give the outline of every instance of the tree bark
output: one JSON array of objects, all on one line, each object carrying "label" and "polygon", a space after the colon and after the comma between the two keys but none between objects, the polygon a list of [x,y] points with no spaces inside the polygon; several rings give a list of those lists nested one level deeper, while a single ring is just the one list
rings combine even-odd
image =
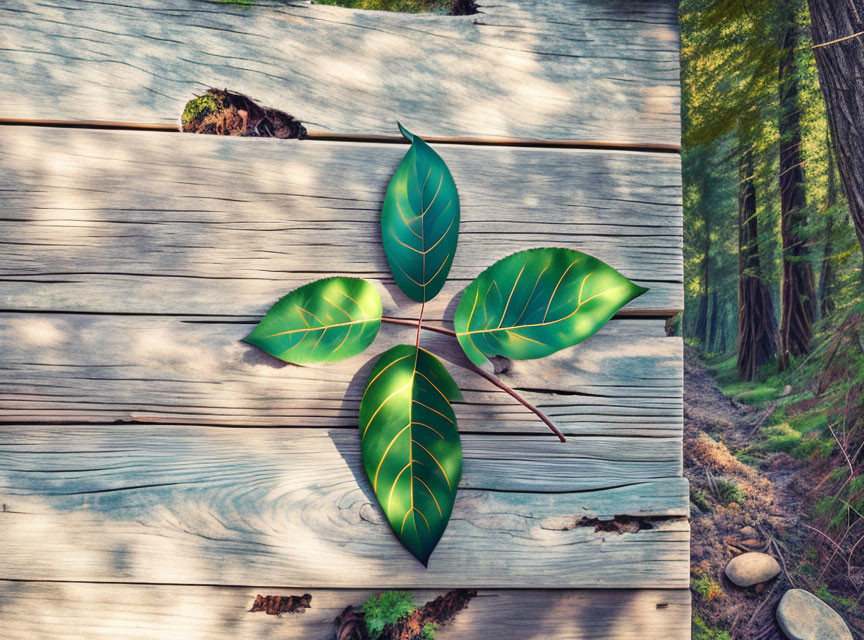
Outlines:
[{"label": "tree bark", "polygon": [[739,168],[739,252],[737,370],[741,380],[754,380],[760,367],[770,362],[776,351],[776,339],[777,325],[770,293],[762,279],[758,240],[758,222],[756,213],[755,186],[753,180],[753,164],[751,151],[744,149],[741,153]]},{"label": "tree bark", "polygon": [[703,351],[705,350],[707,333],[709,297],[708,296],[708,264],[708,256],[706,252],[701,265],[701,272],[702,272],[699,302],[695,326],[694,335]]},{"label": "tree bark", "polygon": [[827,151],[828,155],[826,211],[824,250],[821,267],[819,297],[821,318],[831,314],[835,308],[836,280],[836,260],[833,255],[834,249],[833,236],[834,232],[833,219],[834,211],[837,201],[837,180],[833,146],[830,145],[830,137]]},{"label": "tree bark", "polygon": [[709,352],[713,351],[717,341],[719,307],[717,291],[715,287],[711,294],[711,308],[710,317],[708,325],[708,333],[705,350]]},{"label": "tree bark", "polygon": [[859,243],[864,251],[864,126],[864,17],[864,0],[808,0],[815,57],[822,91],[826,102],[829,125],[836,150],[839,171]]},{"label": "tree bark", "polygon": [[780,364],[785,368],[791,356],[799,356],[809,351],[816,305],[813,269],[808,259],[808,249],[805,242],[807,221],[805,212],[804,173],[801,154],[801,133],[798,94],[798,71],[795,59],[797,33],[792,0],[783,0],[784,19],[778,75],[780,95],[780,175],[782,260],[783,272],[781,293]]},{"label": "tree bark", "polygon": [[[700,267],[701,274],[700,295],[694,336],[698,341],[701,349],[706,352],[709,347],[707,343],[708,335],[708,319],[710,284],[710,272],[711,228],[710,221],[710,209],[702,203],[704,225],[703,232],[703,255]],[[705,192],[705,186],[703,181],[703,200]]]}]

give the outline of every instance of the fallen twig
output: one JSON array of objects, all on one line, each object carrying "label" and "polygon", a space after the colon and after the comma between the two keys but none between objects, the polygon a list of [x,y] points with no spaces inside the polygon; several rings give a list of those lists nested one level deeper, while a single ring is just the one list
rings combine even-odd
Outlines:
[{"label": "fallen twig", "polygon": [[763,415],[756,423],[754,427],[749,434],[748,438],[752,438],[759,430],[763,426],[765,422],[775,411],[777,407],[777,402],[772,402]]}]

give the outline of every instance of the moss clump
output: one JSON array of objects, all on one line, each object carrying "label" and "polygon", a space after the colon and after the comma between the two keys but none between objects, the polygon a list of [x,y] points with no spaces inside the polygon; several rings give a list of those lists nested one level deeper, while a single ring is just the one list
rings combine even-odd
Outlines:
[{"label": "moss clump", "polygon": [[692,621],[692,640],[732,640],[728,631],[723,630],[710,626],[698,615],[694,613]]},{"label": "moss clump", "polygon": [[827,431],[828,419],[823,408],[816,408],[813,411],[799,415],[789,420],[790,426],[800,433],[804,434],[812,432],[817,432],[821,433]]},{"label": "moss clump", "polygon": [[188,125],[213,112],[217,111],[220,107],[215,98],[208,93],[188,101],[181,116],[182,124]]},{"label": "moss clump", "polygon": [[438,629],[438,624],[433,622],[429,622],[423,626],[421,631],[420,640],[435,640],[435,636]]},{"label": "moss clump", "polygon": [[738,380],[737,365],[737,352],[733,351],[729,352],[713,357],[706,358],[706,364],[715,377],[718,383],[730,383]]},{"label": "moss clump", "polygon": [[752,448],[756,450],[791,453],[799,444],[802,438],[801,433],[792,428],[788,423],[781,423],[761,430],[761,435],[766,439]]},{"label": "moss clump", "polygon": [[314,0],[316,4],[332,5],[356,9],[391,11],[410,13],[433,12],[444,13],[450,9],[451,0]]},{"label": "moss clump", "polygon": [[725,478],[719,478],[716,482],[718,500],[725,505],[729,505],[733,503],[742,504],[745,498],[745,492],[734,482]]},{"label": "moss clump", "polygon": [[733,397],[736,401],[753,406],[764,406],[777,399],[783,387],[767,383],[762,384],[745,382],[726,384],[721,386],[721,391],[725,394]]},{"label": "moss clump", "polygon": [[703,512],[710,512],[712,509],[711,504],[704,492],[697,487],[691,486],[690,489],[690,502]]},{"label": "moss clump", "polygon": [[725,595],[719,583],[704,573],[698,572],[691,579],[691,590],[698,595],[704,602],[710,602]]},{"label": "moss clump", "polygon": [[411,594],[403,591],[388,591],[372,597],[360,607],[365,615],[366,626],[372,640],[377,640],[386,626],[397,622],[404,617],[410,614],[416,609],[416,605]]},{"label": "moss clump", "polygon": [[756,464],[756,460],[753,456],[748,453],[744,451],[739,451],[734,454],[736,459],[745,464],[749,466],[753,466]]},{"label": "moss clump", "polygon": [[834,449],[834,441],[820,436],[821,430],[818,425],[822,421],[817,418],[811,418],[798,424],[785,422],[773,425],[762,429],[760,433],[763,440],[746,448],[745,453],[774,452],[784,452],[798,458],[828,457]]},{"label": "moss clump", "polygon": [[181,116],[182,130],[188,133],[253,137],[302,138],[307,134],[301,122],[289,114],[269,107],[261,106],[242,94],[224,89],[208,89],[206,93],[189,101],[186,105]]}]

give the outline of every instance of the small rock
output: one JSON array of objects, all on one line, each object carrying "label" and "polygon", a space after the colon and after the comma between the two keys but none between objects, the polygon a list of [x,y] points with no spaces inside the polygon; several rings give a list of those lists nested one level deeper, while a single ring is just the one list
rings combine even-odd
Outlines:
[{"label": "small rock", "polygon": [[758,552],[746,552],[732,559],[725,568],[725,575],[736,585],[746,587],[771,580],[779,573],[781,569],[777,561],[770,555]]},{"label": "small rock", "polygon": [[842,617],[835,611],[811,593],[800,589],[791,589],[786,592],[779,603],[776,613],[777,622],[783,631],[790,640],[853,640],[853,637]]},{"label": "small rock", "polygon": [[740,529],[740,533],[742,537],[750,539],[758,537],[758,533],[754,527],[747,525]]},{"label": "small rock", "polygon": [[791,385],[787,384],[788,385],[785,385],[782,391],[779,395],[778,397],[785,397],[791,395],[793,389]]}]

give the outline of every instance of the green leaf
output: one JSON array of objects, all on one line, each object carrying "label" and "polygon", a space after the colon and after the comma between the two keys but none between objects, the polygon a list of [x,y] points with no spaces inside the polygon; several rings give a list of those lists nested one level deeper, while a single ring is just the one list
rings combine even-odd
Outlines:
[{"label": "green leaf", "polygon": [[438,154],[419,137],[405,130],[400,124],[400,131],[413,143],[391,179],[383,204],[381,221],[383,245],[390,269],[399,288],[413,300],[423,303],[435,297],[445,282],[454,258],[457,245],[460,209],[456,186],[448,167]]},{"label": "green leaf", "polygon": [[542,248],[519,252],[497,262],[478,276],[463,292],[454,320],[458,339],[469,360],[480,366],[491,357],[499,355],[514,359],[530,359],[543,357],[578,343],[594,334],[623,306],[646,291],[600,260],[580,252],[561,248]]},{"label": "green leaf", "polygon": [[376,336],[381,323],[382,305],[379,295],[367,281],[355,278],[335,277],[312,282],[289,293],[272,306],[265,316],[245,340],[283,361],[299,364],[318,362],[334,362],[359,354],[369,346]]},{"label": "green leaf", "polygon": [[362,446],[362,455],[367,475],[380,504],[392,528],[407,549],[425,565],[444,531],[451,513],[462,469],[462,448],[455,417],[449,401],[461,399],[459,389],[440,361],[429,352],[409,345],[397,345],[383,354],[371,372],[361,403],[359,424]]}]

